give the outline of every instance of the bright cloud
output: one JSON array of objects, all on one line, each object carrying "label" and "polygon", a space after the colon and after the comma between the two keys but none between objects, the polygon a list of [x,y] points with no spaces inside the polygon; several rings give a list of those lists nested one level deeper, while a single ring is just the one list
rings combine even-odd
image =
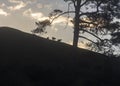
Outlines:
[{"label": "bright cloud", "polygon": [[2,9],[0,9],[0,15],[7,16],[10,14],[6,12]]},{"label": "bright cloud", "polygon": [[40,21],[47,19],[49,18],[45,16],[44,15],[44,14],[40,12],[34,12],[30,9],[27,10],[22,13],[24,14],[22,15],[30,17],[33,19]]},{"label": "bright cloud", "polygon": [[27,3],[22,2],[24,1],[14,0],[9,0],[9,2],[17,4],[18,5],[8,7],[8,9],[13,10],[19,10],[27,5]]},{"label": "bright cloud", "polygon": [[67,23],[68,21],[68,26],[71,26],[72,28],[73,24],[69,21],[73,19],[71,18],[67,19],[69,18],[62,16],[54,20],[53,24],[62,23],[63,25]]},{"label": "bright cloud", "polygon": [[[24,17],[25,16],[32,17],[30,18],[34,19],[38,21],[42,21],[50,18],[46,16],[41,12],[34,12],[30,9],[29,9],[23,12]],[[70,22],[69,22],[71,19],[72,18],[67,19],[69,18],[62,16],[56,19],[52,22],[53,25],[57,24],[61,24],[64,25],[68,22],[68,26],[72,26],[74,25]]]},{"label": "bright cloud", "polygon": [[62,17],[62,16],[54,20],[53,24],[60,23],[64,23],[68,20],[67,19],[66,17]]},{"label": "bright cloud", "polygon": [[49,18],[47,17],[46,17],[40,12],[36,13],[32,13],[31,16],[31,17],[39,21],[45,20]]}]

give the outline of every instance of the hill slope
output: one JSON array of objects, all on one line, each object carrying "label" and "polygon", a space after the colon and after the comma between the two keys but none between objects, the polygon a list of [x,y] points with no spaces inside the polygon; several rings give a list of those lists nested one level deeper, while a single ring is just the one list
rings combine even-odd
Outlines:
[{"label": "hill slope", "polygon": [[97,53],[91,52],[87,50],[82,49],[74,48],[72,46],[62,43],[52,41],[38,37],[37,36],[25,33],[12,28],[6,27],[1,27],[0,30],[0,80],[1,78],[0,86],[111,86],[115,85],[115,84],[119,86],[120,70],[119,65],[119,61],[116,61],[105,56]]}]

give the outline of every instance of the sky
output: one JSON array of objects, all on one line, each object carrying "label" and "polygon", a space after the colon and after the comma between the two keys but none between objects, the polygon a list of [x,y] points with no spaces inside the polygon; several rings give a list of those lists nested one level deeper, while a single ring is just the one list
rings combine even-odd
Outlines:
[{"label": "sky", "polygon": [[[63,1],[65,0],[0,0],[0,27],[4,26],[8,26],[28,33],[31,33],[31,30],[35,29],[37,26],[36,27],[35,22],[43,20],[48,18],[49,13],[53,11],[55,9],[60,9],[64,11],[67,11],[67,6],[68,4]],[[45,35],[42,36],[47,37],[48,35],[51,39],[51,37],[56,37],[58,39],[62,39],[62,42],[66,42],[67,43],[72,44],[73,36],[73,26],[72,24],[68,24],[68,26],[66,29],[65,27],[67,23],[67,21],[66,17],[60,17],[54,21],[52,26],[47,29],[48,31],[49,32]]]},{"label": "sky", "polygon": [[[68,3],[64,2],[64,0],[0,0],[0,27],[5,26],[11,27],[28,33],[32,33],[31,31],[37,27],[35,23],[35,22],[45,20],[43,19],[48,19],[48,17],[49,13],[53,11],[55,9],[59,9],[63,11],[67,11],[68,9]],[[72,44],[73,36],[73,25],[70,23],[67,24],[67,15],[58,18],[53,22],[52,26],[47,28],[48,33],[43,35],[39,35],[45,37],[45,38],[49,37],[51,39],[52,37],[56,37],[58,39],[62,39],[62,42],[69,43],[67,44]],[[83,44],[79,42],[78,45],[78,46],[82,48],[86,48],[87,47]],[[89,39],[94,38],[86,34]],[[70,8],[71,10],[75,10],[74,9],[71,5]],[[86,42],[85,40],[81,39],[79,39],[79,41],[83,41]],[[83,6],[83,11],[86,11]],[[91,9],[86,10],[89,11],[91,11]],[[65,28],[66,26],[66,24],[67,26],[67,28]],[[71,16],[73,16],[72,14]]]}]

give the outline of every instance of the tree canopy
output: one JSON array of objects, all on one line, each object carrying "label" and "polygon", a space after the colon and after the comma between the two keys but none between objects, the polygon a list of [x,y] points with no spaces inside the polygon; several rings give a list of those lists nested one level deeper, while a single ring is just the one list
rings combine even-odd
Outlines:
[{"label": "tree canopy", "polygon": [[[88,49],[98,52],[103,53],[107,55],[111,55],[115,54],[113,53],[114,51],[113,46],[116,46],[115,43],[119,44],[118,43],[118,41],[116,41],[114,40],[116,35],[116,33],[120,33],[120,21],[117,21],[117,19],[120,19],[120,0],[64,0],[67,4],[68,2],[68,10],[64,12],[62,10],[58,9],[52,10],[54,11],[49,14],[49,20],[39,21],[39,22],[35,24],[39,27],[33,30],[34,33],[38,33],[45,32],[46,28],[46,26],[51,25],[54,20],[61,16],[64,16],[64,14],[68,14],[67,18],[71,18],[73,19],[69,22],[72,22],[74,26],[73,46],[76,47],[77,47],[79,38],[82,38],[88,41],[88,42],[84,44],[90,48]],[[91,39],[85,35],[87,32],[88,36],[92,36],[93,38]],[[72,10],[71,11],[70,6],[74,7],[74,10]],[[72,13],[74,14],[74,16],[70,16],[69,14]],[[118,35],[117,35],[116,39],[119,38],[120,36]],[[120,40],[119,42],[120,43]]]}]

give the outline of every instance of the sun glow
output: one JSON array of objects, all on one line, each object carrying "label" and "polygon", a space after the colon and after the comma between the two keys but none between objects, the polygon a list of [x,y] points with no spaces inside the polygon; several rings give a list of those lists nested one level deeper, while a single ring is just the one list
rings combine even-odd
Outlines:
[{"label": "sun glow", "polygon": [[[78,47],[80,48],[87,49],[88,48],[84,43],[80,42],[78,42]],[[68,44],[72,45],[72,41],[71,40]],[[85,40],[84,42],[86,42]]]},{"label": "sun glow", "polygon": [[94,28],[104,26],[105,22],[103,18],[100,17],[94,20],[90,19],[86,17],[82,18],[81,19],[80,27],[81,26],[85,28],[89,28],[87,29],[91,28]]}]

